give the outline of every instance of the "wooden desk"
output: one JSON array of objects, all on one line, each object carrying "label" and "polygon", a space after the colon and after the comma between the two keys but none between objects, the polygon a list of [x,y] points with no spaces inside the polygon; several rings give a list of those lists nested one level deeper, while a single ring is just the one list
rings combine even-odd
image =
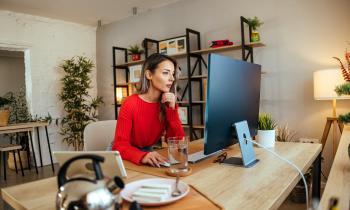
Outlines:
[{"label": "wooden desk", "polygon": [[[38,173],[37,166],[32,138],[32,132],[36,129],[37,133],[39,152],[39,154],[41,166],[43,166],[42,159],[41,148],[39,131],[39,127],[43,127],[45,128],[46,136],[49,152],[52,170],[54,173],[54,166],[52,158],[51,148],[49,140],[48,132],[47,130],[48,122],[30,122],[26,123],[10,124],[6,126],[0,127],[0,134],[6,134],[23,132],[27,132],[30,140],[33,153],[34,161],[36,169],[37,174]],[[29,157],[28,160],[29,162]],[[30,163],[29,166],[30,168]]]},{"label": "wooden desk", "polygon": [[[300,178],[297,172],[291,167],[267,152],[260,148],[255,148],[257,156],[260,160],[258,164],[251,168],[245,168],[219,164],[212,165],[200,171],[182,179],[184,182],[191,184],[211,199],[226,209],[277,209],[287,197]],[[2,189],[2,198],[13,207],[17,209],[54,209],[55,205],[55,195],[57,188],[55,177],[34,182]],[[274,149],[276,152],[292,161],[304,172],[309,168],[314,161],[320,164],[319,157],[321,150],[321,144],[291,143],[277,143]],[[152,176],[129,170],[127,182]]]},{"label": "wooden desk", "polygon": [[345,126],[343,131],[333,163],[331,169],[326,185],[325,190],[324,190],[320,204],[320,209],[328,209],[330,198],[335,196],[338,200],[338,209],[344,209],[348,210],[350,208],[349,204],[350,200],[350,159],[348,153],[348,147],[350,143],[350,126]]}]

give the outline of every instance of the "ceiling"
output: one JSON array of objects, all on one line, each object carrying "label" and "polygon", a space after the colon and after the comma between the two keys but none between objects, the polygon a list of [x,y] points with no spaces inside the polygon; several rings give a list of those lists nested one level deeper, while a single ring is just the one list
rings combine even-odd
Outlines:
[{"label": "ceiling", "polygon": [[101,20],[102,24],[107,24],[133,15],[133,7],[137,7],[138,14],[176,2],[181,0],[0,0],[0,10],[7,10],[15,12],[58,19],[87,25],[96,26],[98,21]]}]

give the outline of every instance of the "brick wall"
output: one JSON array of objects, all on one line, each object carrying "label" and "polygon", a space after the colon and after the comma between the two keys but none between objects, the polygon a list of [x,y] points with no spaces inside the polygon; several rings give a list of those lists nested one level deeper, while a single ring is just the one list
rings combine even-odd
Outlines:
[{"label": "brick wall", "polygon": [[[62,104],[58,99],[57,95],[61,87],[59,80],[63,75],[59,68],[59,66],[63,59],[67,59],[77,55],[83,55],[89,57],[95,64],[96,58],[96,28],[63,21],[34,16],[4,11],[0,11],[0,26],[1,30],[0,37],[0,49],[15,50],[25,51],[25,80],[27,92],[27,99],[30,107],[30,111],[33,115],[44,116],[50,113],[55,118],[61,117],[63,112]],[[62,137],[58,133],[58,127],[50,124],[49,129],[50,143],[54,151],[67,149],[66,145],[61,142]],[[48,164],[49,160],[45,138],[43,129],[41,135],[42,148],[44,155],[43,159],[44,164]],[[92,79],[94,88],[91,91],[91,95],[95,96],[97,91],[96,78],[96,68],[92,74]],[[34,134],[34,142],[36,142],[36,134]]]}]

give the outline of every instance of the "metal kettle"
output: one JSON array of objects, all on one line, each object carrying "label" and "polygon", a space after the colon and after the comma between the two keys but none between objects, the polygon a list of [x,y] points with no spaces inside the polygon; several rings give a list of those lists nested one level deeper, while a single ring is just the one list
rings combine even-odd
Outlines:
[{"label": "metal kettle", "polygon": [[[105,179],[101,169],[100,163],[104,162],[104,158],[97,155],[88,154],[74,157],[63,164],[58,173],[58,192],[56,198],[56,210],[78,210],[82,209],[95,210],[111,210],[113,209],[117,210],[121,209],[121,202],[122,200],[119,194],[120,189],[124,188],[124,183],[122,179],[117,176],[112,179]],[[95,175],[94,179],[83,176],[78,176],[67,179],[66,174],[68,168],[73,162],[82,159],[88,159],[92,160],[92,165]]]}]

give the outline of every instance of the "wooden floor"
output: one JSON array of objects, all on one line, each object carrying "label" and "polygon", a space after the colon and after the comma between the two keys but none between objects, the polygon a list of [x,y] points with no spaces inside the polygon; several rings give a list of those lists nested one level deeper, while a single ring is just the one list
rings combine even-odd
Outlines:
[{"label": "wooden floor", "polygon": [[[24,175],[26,176],[22,176],[20,170],[18,174],[16,174],[16,172],[9,169],[6,170],[7,174],[7,181],[4,181],[3,175],[2,164],[1,166],[0,173],[1,171],[0,178],[0,188],[8,187],[11,186],[25,183],[37,180],[51,177],[56,175],[58,170],[58,166],[59,165],[55,164],[55,175],[52,171],[51,165],[46,166],[42,167],[38,167],[38,174],[36,174],[35,169],[36,168],[32,168],[31,171],[27,170],[24,170]],[[13,210],[13,208],[8,205],[0,198],[0,210],[4,209],[5,210]]]},{"label": "wooden floor", "polygon": [[[15,171],[9,170],[7,170],[7,180],[6,183],[3,179],[3,172],[1,169],[0,183],[0,187],[2,188],[11,186],[24,183],[33,181],[46,178],[51,177],[56,175],[58,170],[58,165],[55,165],[55,174],[53,174],[52,169],[50,165],[49,165],[40,168],[39,166],[38,170],[39,174],[35,174],[35,169],[31,168],[33,169],[30,171],[26,170],[24,171],[25,175],[23,178],[21,174],[16,174]],[[287,198],[287,199],[282,205],[279,209],[280,210],[294,210],[305,209],[305,204],[300,204],[292,202],[290,198]],[[0,210],[2,209],[7,210],[13,210],[13,208],[8,205],[0,198]]]}]

